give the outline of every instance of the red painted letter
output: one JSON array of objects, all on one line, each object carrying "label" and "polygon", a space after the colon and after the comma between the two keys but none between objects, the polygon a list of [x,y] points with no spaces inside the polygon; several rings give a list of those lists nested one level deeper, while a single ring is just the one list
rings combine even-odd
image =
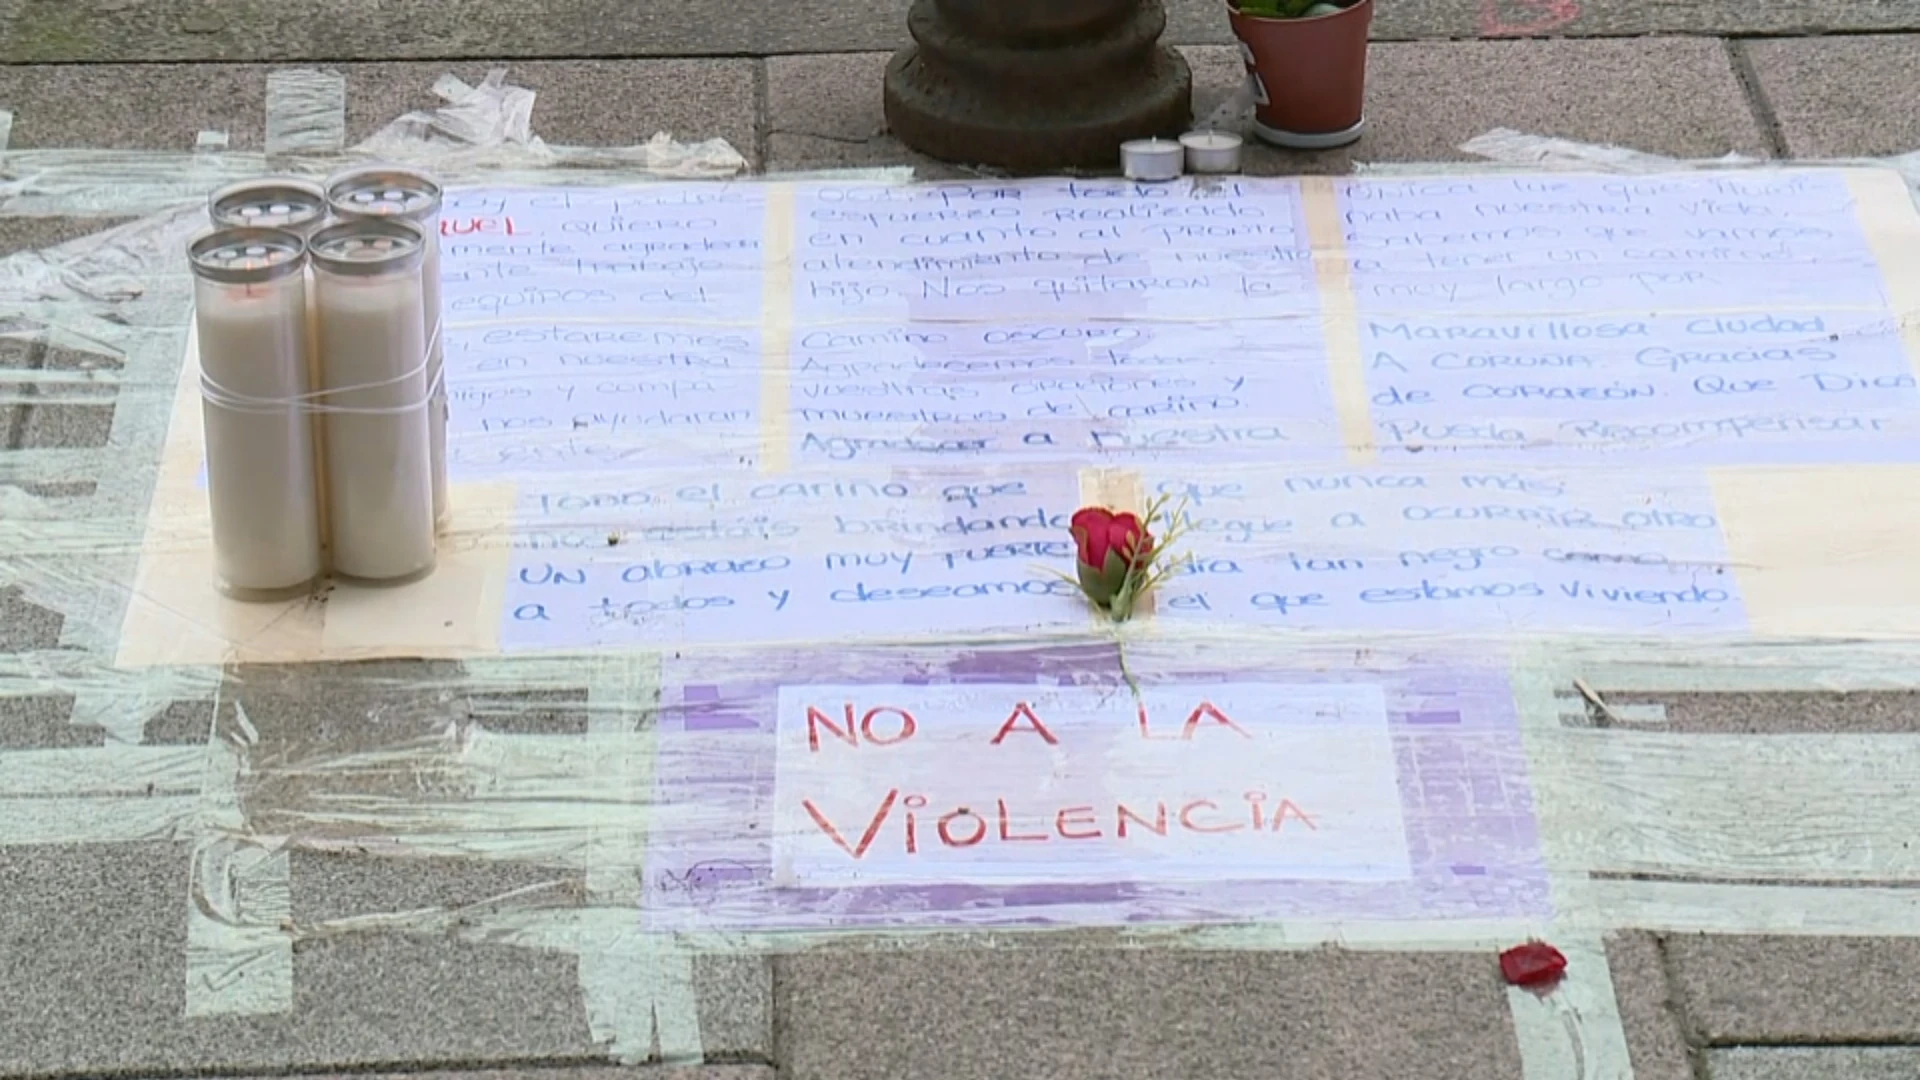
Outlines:
[{"label": "red painted letter", "polygon": [[1097,827],[1088,832],[1069,832],[1069,816],[1075,819],[1071,824],[1080,825],[1094,825],[1094,809],[1090,806],[1075,806],[1061,809],[1056,816],[1056,829],[1064,839],[1088,839],[1099,838],[1102,834]]},{"label": "red painted letter", "polygon": [[817,753],[820,748],[820,738],[819,729],[822,727],[851,746],[858,746],[858,737],[855,731],[852,703],[845,705],[845,725],[844,729],[835,725],[832,719],[812,706],[807,707],[808,738],[811,751]]},{"label": "red painted letter", "polygon": [[1016,725],[1024,718],[1030,726],[1025,730],[1030,730],[1041,737],[1050,745],[1058,745],[1058,741],[1033,711],[1030,705],[1023,701],[1018,704],[991,741],[991,745],[999,745],[1011,733],[1016,730]]},{"label": "red painted letter", "polygon": [[[913,716],[902,708],[883,706],[869,710],[862,718],[860,724],[861,733],[872,743],[880,745],[893,745],[904,741],[914,735],[917,729],[917,724]],[[901,718],[901,729],[897,734],[889,738],[877,736],[872,728],[876,718],[890,712]],[[851,719],[851,706],[849,706],[849,726]]]},{"label": "red painted letter", "polygon": [[1191,831],[1206,833],[1224,833],[1238,831],[1246,827],[1244,823],[1236,823],[1228,825],[1210,825],[1198,824],[1191,817],[1195,810],[1202,807],[1217,811],[1219,807],[1213,801],[1202,799],[1187,803],[1179,812],[1179,819],[1182,826]]},{"label": "red painted letter", "polygon": [[999,828],[999,834],[1002,841],[1045,841],[1050,838],[1044,833],[1036,834],[1015,835],[1011,833],[1010,813],[1005,799],[997,800]]},{"label": "red painted letter", "polygon": [[1201,722],[1201,718],[1205,716],[1214,722],[1231,728],[1245,738],[1251,738],[1250,734],[1240,727],[1210,702],[1203,701],[1194,710],[1183,726],[1181,738],[1185,740],[1191,740]]},{"label": "red painted letter", "polygon": [[856,847],[850,847],[837,829],[813,803],[810,799],[803,799],[803,806],[819,827],[839,846],[856,860],[862,858],[871,845],[890,811],[898,795],[898,789],[891,789],[875,813]]},{"label": "red painted letter", "polygon": [[1167,807],[1164,802],[1157,802],[1156,807],[1156,818],[1151,822],[1139,815],[1123,804],[1117,804],[1117,835],[1121,838],[1128,837],[1128,819],[1135,821],[1161,836],[1166,836],[1168,832],[1168,816]]},{"label": "red painted letter", "polygon": [[1303,810],[1290,800],[1284,798],[1275,813],[1272,831],[1277,832],[1281,830],[1284,823],[1290,815],[1301,822],[1312,831],[1317,831],[1317,826],[1311,817]]},{"label": "red painted letter", "polygon": [[1144,702],[1137,705],[1138,721],[1141,736],[1143,740],[1157,740],[1166,741],[1167,737],[1155,737],[1150,733],[1149,722],[1149,716]]},{"label": "red painted letter", "polygon": [[[950,847],[969,847],[981,842],[987,831],[987,822],[969,809],[963,807],[940,817],[937,826],[937,832],[943,843]],[[977,827],[969,838],[956,840],[949,828],[953,821],[963,815],[972,819]]]}]

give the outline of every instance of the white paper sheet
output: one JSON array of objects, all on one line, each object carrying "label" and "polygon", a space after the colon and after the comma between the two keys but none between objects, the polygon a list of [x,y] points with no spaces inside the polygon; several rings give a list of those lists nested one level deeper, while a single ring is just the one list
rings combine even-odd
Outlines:
[{"label": "white paper sheet", "polygon": [[1395,880],[1411,876],[1409,854],[1382,691],[1366,684],[1228,684],[1142,688],[1138,700],[1120,689],[1020,685],[905,685],[783,686],[780,690],[773,864],[776,883],[804,887],[941,882],[1167,882],[1191,880]]}]

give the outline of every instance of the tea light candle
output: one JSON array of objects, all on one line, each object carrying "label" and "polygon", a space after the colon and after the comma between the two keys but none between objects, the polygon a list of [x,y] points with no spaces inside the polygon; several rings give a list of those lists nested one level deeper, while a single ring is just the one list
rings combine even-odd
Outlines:
[{"label": "tea light candle", "polygon": [[327,201],[333,213],[343,219],[385,218],[402,220],[417,225],[426,238],[422,278],[425,338],[429,346],[427,381],[433,395],[430,421],[435,528],[444,528],[448,519],[447,439],[449,399],[443,375],[444,365],[440,228],[443,194],[441,186],[425,174],[407,169],[377,167],[349,171],[330,178],[326,185]]},{"label": "tea light candle", "polygon": [[316,289],[327,468],[327,492],[334,570],[341,575],[373,581],[406,580],[430,571],[436,563],[433,476],[429,416],[433,403],[428,388],[421,273],[427,244],[419,228],[405,221],[362,219],[322,228],[310,241]]},{"label": "tea light candle", "polygon": [[296,234],[265,228],[220,229],[191,243],[188,254],[195,281],[195,320],[201,373],[208,490],[216,583],[223,592],[240,599],[275,599],[307,588],[322,572],[320,512],[311,417],[305,244]]},{"label": "tea light candle", "polygon": [[1240,136],[1228,132],[1206,131],[1194,131],[1181,136],[1180,141],[1185,150],[1185,165],[1190,172],[1201,174],[1226,174],[1240,172],[1243,141]]},{"label": "tea light candle", "polygon": [[1184,151],[1180,143],[1157,138],[1127,141],[1121,145],[1123,172],[1128,179],[1145,182],[1161,182],[1176,179],[1182,175]]}]

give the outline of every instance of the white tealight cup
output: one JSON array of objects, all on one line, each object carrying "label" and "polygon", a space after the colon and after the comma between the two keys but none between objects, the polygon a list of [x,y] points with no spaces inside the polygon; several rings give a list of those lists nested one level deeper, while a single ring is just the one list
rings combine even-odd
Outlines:
[{"label": "white tealight cup", "polygon": [[1127,141],[1121,147],[1123,174],[1130,180],[1146,182],[1163,182],[1179,178],[1182,174],[1185,151],[1180,143],[1169,140],[1155,138]]},{"label": "white tealight cup", "polygon": [[1243,139],[1234,133],[1213,131],[1194,131],[1181,136],[1180,143],[1185,149],[1185,164],[1188,171],[1198,174],[1227,174],[1240,172]]}]

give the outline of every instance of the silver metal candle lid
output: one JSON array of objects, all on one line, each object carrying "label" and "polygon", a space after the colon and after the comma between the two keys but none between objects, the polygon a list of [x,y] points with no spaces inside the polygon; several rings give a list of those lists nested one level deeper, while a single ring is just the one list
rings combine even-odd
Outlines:
[{"label": "silver metal candle lid", "polygon": [[323,228],[310,238],[308,245],[316,268],[336,274],[352,276],[376,276],[418,267],[424,259],[426,236],[419,227],[405,220],[377,217],[353,219]]},{"label": "silver metal candle lid", "polygon": [[329,179],[326,186],[326,197],[334,213],[342,217],[390,217],[422,222],[439,212],[442,204],[442,189],[438,183],[420,173],[408,170],[376,167],[339,174]]},{"label": "silver metal candle lid", "polygon": [[306,264],[307,252],[304,240],[295,233],[279,229],[246,227],[218,229],[193,241],[189,248],[190,264],[197,277],[229,284],[259,284],[299,273]]},{"label": "silver metal candle lid", "polygon": [[270,177],[234,183],[215,190],[209,198],[209,213],[214,225],[224,227],[262,227],[283,228],[305,235],[320,227],[329,214],[324,190],[317,184],[293,178]]}]

